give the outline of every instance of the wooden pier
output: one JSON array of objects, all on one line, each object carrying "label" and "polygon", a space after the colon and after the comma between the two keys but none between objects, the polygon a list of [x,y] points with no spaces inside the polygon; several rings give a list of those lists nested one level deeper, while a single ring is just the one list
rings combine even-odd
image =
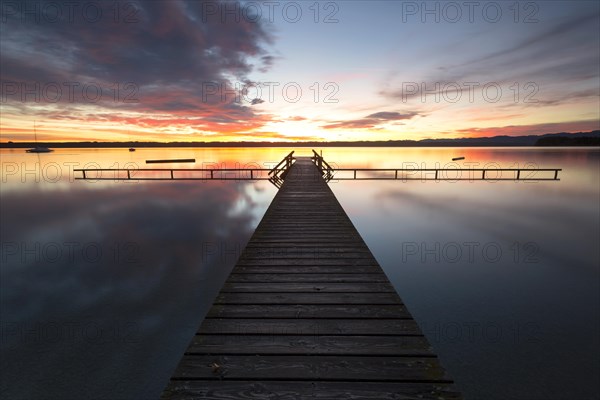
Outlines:
[{"label": "wooden pier", "polygon": [[281,399],[289,400],[322,399],[462,399],[395,290],[323,178],[328,172],[320,169],[307,157],[298,157],[286,173],[282,185],[191,342],[162,395],[162,399]]},{"label": "wooden pier", "polygon": [[[448,181],[452,182],[463,181],[525,181],[529,182],[546,181],[559,181],[560,168],[440,168],[334,168],[313,150],[313,160],[325,181],[362,180],[393,180],[402,182],[415,181]],[[162,180],[198,180],[247,181],[268,180],[280,189],[294,159],[292,151],[273,168],[261,168],[256,165],[243,168],[184,168],[92,168],[74,169],[75,180],[112,180],[116,181],[125,180],[133,181]],[[146,160],[146,163],[159,163],[196,161],[194,159],[176,159],[172,160]]]}]

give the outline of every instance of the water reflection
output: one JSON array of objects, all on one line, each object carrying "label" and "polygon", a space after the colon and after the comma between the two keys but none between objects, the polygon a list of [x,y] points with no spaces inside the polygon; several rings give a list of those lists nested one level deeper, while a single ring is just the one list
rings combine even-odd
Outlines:
[{"label": "water reflection", "polygon": [[[143,148],[131,153],[126,149],[57,149],[51,154],[30,154],[21,149],[0,149],[0,157],[2,192],[29,190],[33,188],[46,191],[67,190],[81,186],[91,189],[101,190],[117,184],[126,186],[140,182],[115,181],[115,172],[104,172],[101,176],[110,180],[82,181],[74,180],[82,174],[73,170],[84,168],[90,169],[103,168],[116,169],[179,168],[183,169],[272,168],[291,150],[284,148],[261,148],[255,149],[233,148]],[[184,158],[196,159],[196,163],[146,164],[146,160],[155,159],[181,159]],[[178,177],[186,174],[183,172],[178,172]],[[299,151],[308,154],[309,150]],[[207,183],[199,181],[197,184]],[[169,175],[163,172],[162,176]]]},{"label": "water reflection", "polygon": [[[20,151],[2,151],[0,297],[2,354],[0,358],[2,398],[157,398],[217,291],[276,191],[268,182],[86,182],[70,180],[69,170],[93,162],[104,168],[122,167],[129,162],[143,168],[147,158],[196,158],[198,163],[180,168],[215,166],[235,168],[237,162],[274,166],[291,149],[140,149],[132,154],[125,149],[58,149],[50,155],[27,155]],[[407,149],[375,148],[325,148],[324,159],[345,168],[396,168],[404,162],[432,167],[465,156],[458,166],[495,163],[504,168],[527,165],[562,168],[561,182],[396,182],[390,181],[330,182],[335,193],[464,393],[471,399],[553,399],[598,398],[600,273],[598,246],[600,239],[600,152],[596,149],[447,148]],[[55,163],[59,168],[58,178],[50,174]],[[310,149],[298,149],[296,155],[308,155]]]},{"label": "water reflection", "polygon": [[[564,168],[561,182],[404,182],[344,182],[331,185],[337,196],[462,390],[468,399],[537,399],[598,398],[600,363],[596,356],[600,350],[600,256],[597,245],[600,240],[600,152],[596,150],[485,149],[486,162],[497,162],[506,168],[510,163],[528,160],[542,165]],[[403,153],[404,159],[412,160],[416,151]]]},{"label": "water reflection", "polygon": [[49,191],[30,186],[25,190],[13,190],[2,193],[1,224],[2,246],[1,275],[2,353],[1,362],[2,396],[8,398],[153,398],[160,392],[205,312],[251,234],[256,223],[256,214],[262,215],[267,203],[256,203],[252,185],[238,183],[224,184],[171,183],[165,184],[111,185],[99,190],[94,186]]}]

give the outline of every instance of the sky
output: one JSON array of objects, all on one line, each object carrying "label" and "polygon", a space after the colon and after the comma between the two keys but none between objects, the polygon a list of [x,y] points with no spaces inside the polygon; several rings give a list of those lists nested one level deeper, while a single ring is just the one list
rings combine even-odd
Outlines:
[{"label": "sky", "polygon": [[2,1],[0,12],[0,141],[32,141],[36,131],[39,141],[207,141],[410,140],[587,131],[600,129],[600,2],[594,1],[239,1],[158,0],[86,1]]}]

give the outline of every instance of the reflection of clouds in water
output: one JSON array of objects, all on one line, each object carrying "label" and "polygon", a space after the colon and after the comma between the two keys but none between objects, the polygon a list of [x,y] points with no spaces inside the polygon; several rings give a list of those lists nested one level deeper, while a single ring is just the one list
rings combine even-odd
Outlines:
[{"label": "reflection of clouds in water", "polygon": [[[597,244],[600,239],[598,152],[566,152],[554,159],[550,156],[548,164],[564,168],[560,182],[517,184],[512,182],[480,183],[383,184],[367,198],[373,209],[371,220],[364,221],[367,242],[375,234],[378,240],[373,242],[377,257],[422,327],[453,376],[475,398],[482,398],[493,392],[510,397],[507,393],[540,393],[549,398],[573,398],[572,387],[564,389],[553,376],[575,382],[581,391],[579,398],[592,398],[597,392],[598,363],[594,356],[598,351],[598,277],[600,262]],[[472,264],[464,254],[455,264],[441,251],[426,252],[436,244],[470,242],[497,242],[504,254],[497,262],[489,262],[477,250]],[[472,337],[464,327],[472,321],[483,326],[488,322],[504,333],[498,340],[491,340],[483,335]],[[522,244],[533,241],[540,247],[534,255],[539,261],[531,263],[516,260],[511,244],[520,242],[521,256],[527,254]],[[424,244],[418,253],[401,263],[401,245],[407,242]],[[501,374],[517,364],[527,384],[515,384]],[[493,373],[474,374],[473,365],[485,365],[491,359],[501,360],[490,367]],[[444,326],[460,330],[446,333]],[[512,335],[517,326],[518,336]]]},{"label": "reflection of clouds in water", "polygon": [[[556,265],[570,268],[574,266],[585,267],[591,271],[597,270],[598,260],[591,251],[590,242],[599,237],[598,226],[589,222],[592,216],[599,217],[597,189],[581,187],[576,192],[556,190],[560,182],[528,184],[516,184],[512,182],[502,182],[493,184],[483,183],[420,187],[416,189],[405,187],[383,190],[376,197],[393,210],[398,210],[400,204],[409,211],[413,225],[423,225],[422,229],[443,234],[453,234],[447,239],[454,240],[464,237],[476,240],[485,237],[507,244],[507,249],[514,241],[529,241],[538,243],[541,253]],[[577,230],[567,230],[568,226]],[[480,185],[492,185],[487,187]]]},{"label": "reflection of clouds in water", "polygon": [[[110,188],[103,190],[78,190],[37,193],[33,191],[14,192],[2,195],[1,228],[3,251],[9,242],[19,249],[2,255],[2,322],[7,334],[3,335],[2,386],[18,392],[2,392],[9,397],[80,397],[93,387],[95,397],[112,397],[116,391],[123,391],[123,397],[154,396],[167,378],[201,318],[249,237],[253,227],[251,209],[257,205],[248,198],[242,202],[248,208],[230,212],[246,193],[240,184],[204,184],[160,183]],[[108,334],[96,340],[75,340],[67,335],[66,324],[86,322]],[[42,329],[58,322],[59,340],[22,335],[23,327]],[[36,243],[47,250],[49,243],[55,243],[63,253],[59,258],[53,253],[20,254],[24,246],[35,249]],[[106,387],[107,380],[113,381],[123,374],[129,376],[124,388]],[[21,379],[32,379],[33,371],[43,372],[37,384],[14,384]],[[87,257],[82,250],[86,246],[93,251]],[[69,375],[68,382],[61,383],[64,374]],[[136,340],[121,344],[128,336]],[[29,360],[36,360],[36,365],[28,365]],[[104,376],[96,380],[94,373]],[[95,357],[87,364],[87,357]]]}]

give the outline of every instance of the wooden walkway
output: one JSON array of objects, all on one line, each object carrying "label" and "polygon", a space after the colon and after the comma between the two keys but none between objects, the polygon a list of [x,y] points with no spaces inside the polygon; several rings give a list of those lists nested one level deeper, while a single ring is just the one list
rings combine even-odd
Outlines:
[{"label": "wooden walkway", "polygon": [[310,159],[298,157],[267,211],[181,360],[161,398],[166,399],[365,399],[461,399],[416,323],[330,189]]}]

